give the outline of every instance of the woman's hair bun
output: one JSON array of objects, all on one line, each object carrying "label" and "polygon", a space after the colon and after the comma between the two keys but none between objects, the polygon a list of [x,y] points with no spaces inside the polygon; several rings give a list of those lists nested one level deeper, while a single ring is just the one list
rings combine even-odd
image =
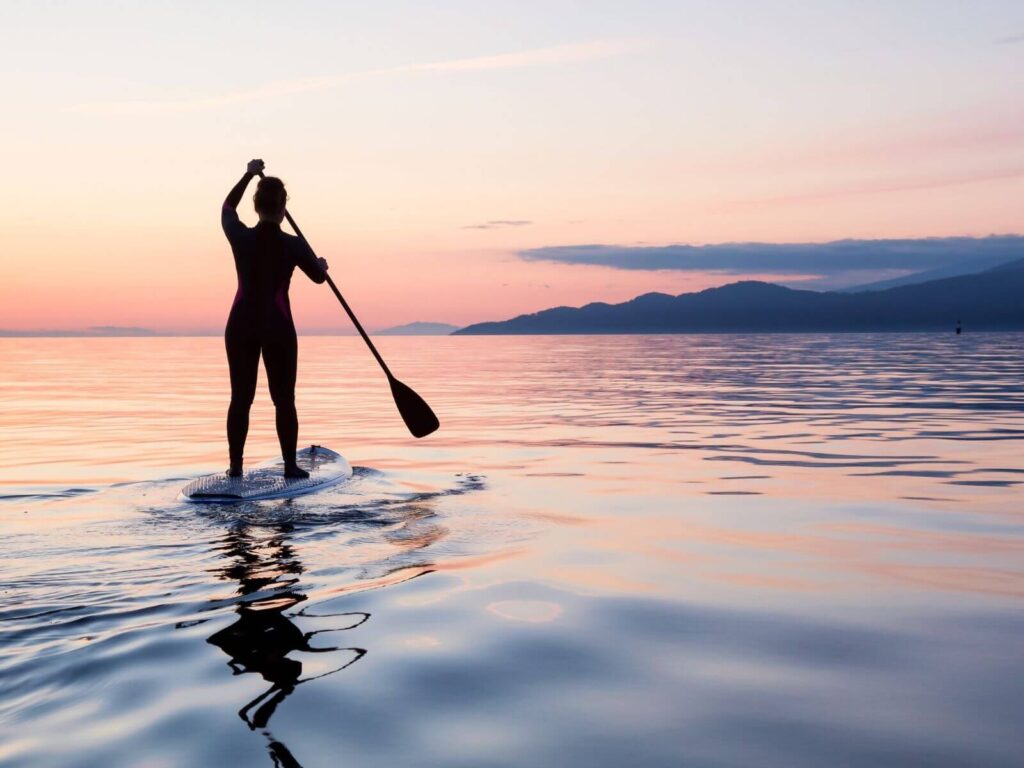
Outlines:
[{"label": "woman's hair bun", "polygon": [[287,199],[287,195],[284,184],[278,177],[262,177],[258,183],[254,197],[254,205],[257,213],[271,215],[279,213],[285,206]]}]

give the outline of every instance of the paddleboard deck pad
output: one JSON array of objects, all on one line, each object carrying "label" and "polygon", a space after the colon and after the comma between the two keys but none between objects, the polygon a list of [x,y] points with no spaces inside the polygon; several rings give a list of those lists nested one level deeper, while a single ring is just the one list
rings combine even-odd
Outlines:
[{"label": "paddleboard deck pad", "polygon": [[179,493],[179,500],[200,503],[234,502],[244,500],[257,500],[289,498],[315,492],[348,479],[353,474],[350,465],[339,453],[323,447],[314,445],[297,452],[296,459],[299,466],[310,473],[309,478],[284,478],[283,473],[283,460],[270,461],[244,473],[241,477],[233,478],[224,473],[203,476],[187,484]]}]

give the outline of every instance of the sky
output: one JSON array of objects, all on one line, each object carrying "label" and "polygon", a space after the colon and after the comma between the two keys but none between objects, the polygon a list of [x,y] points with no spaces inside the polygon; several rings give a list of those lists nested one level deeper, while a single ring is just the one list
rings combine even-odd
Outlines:
[{"label": "sky", "polygon": [[[625,300],[648,291],[679,293],[748,278],[830,288],[946,264],[948,249],[936,249],[940,263],[873,260],[865,268],[835,255],[834,241],[939,239],[1024,233],[1024,3],[1005,2],[727,2],[384,2],[0,2],[0,170],[0,330],[133,326],[178,333],[220,332],[235,290],[234,265],[219,226],[220,202],[254,156],[289,185],[290,210],[363,322],[373,329],[417,320],[469,324],[562,305]],[[298,326],[305,332],[347,331],[347,321],[328,290],[295,276],[291,297]],[[800,244],[802,260],[757,257]],[[243,222],[254,223],[249,191],[241,207]]]}]

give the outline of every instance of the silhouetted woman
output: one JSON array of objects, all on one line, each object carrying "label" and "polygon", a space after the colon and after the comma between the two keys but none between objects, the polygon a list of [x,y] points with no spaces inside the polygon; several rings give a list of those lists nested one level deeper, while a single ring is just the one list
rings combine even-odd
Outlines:
[{"label": "silhouetted woman", "polygon": [[261,178],[254,196],[254,204],[260,222],[252,229],[239,222],[237,209],[249,181],[264,170],[263,160],[249,161],[246,172],[225,199],[222,210],[222,226],[232,249],[238,280],[238,287],[225,330],[225,340],[231,380],[231,399],[227,419],[230,465],[228,474],[233,477],[241,476],[245,441],[248,432],[250,407],[255,396],[259,359],[262,352],[270,392],[276,411],[276,426],[287,477],[309,477],[296,463],[298,423],[294,397],[297,369],[297,337],[291,314],[288,292],[292,273],[297,265],[313,282],[324,283],[327,261],[317,258],[304,241],[281,231],[287,198],[283,182],[275,177]]}]

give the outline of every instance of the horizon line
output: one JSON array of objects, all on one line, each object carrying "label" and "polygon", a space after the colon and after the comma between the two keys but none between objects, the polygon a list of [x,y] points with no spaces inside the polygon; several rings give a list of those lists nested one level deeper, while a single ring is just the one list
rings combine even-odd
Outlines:
[{"label": "horizon line", "polygon": [[[146,338],[179,338],[221,337],[224,333],[224,329],[163,330],[145,328],[103,331],[91,329],[16,329],[0,328],[0,339],[7,338],[117,338],[121,339]],[[442,323],[453,328],[452,332],[436,334],[412,333],[394,333],[394,329],[399,329],[410,324],[404,324],[369,330],[370,335],[406,335],[413,336],[436,335],[450,335],[455,331],[467,326]],[[298,332],[298,336],[351,337],[359,337],[358,331],[353,330],[312,329]]]}]

